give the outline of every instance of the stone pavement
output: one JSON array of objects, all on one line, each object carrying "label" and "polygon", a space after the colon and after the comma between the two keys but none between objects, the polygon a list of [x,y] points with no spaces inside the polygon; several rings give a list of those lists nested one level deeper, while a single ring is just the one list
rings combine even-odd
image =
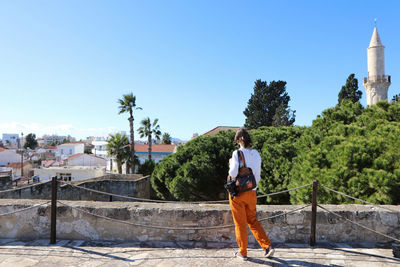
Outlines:
[{"label": "stone pavement", "polygon": [[400,259],[394,258],[390,246],[384,245],[363,243],[359,244],[324,243],[314,247],[304,244],[275,244],[276,251],[273,259],[264,258],[261,249],[253,247],[248,250],[249,261],[245,262],[232,257],[236,248],[235,244],[227,243],[181,242],[137,242],[125,243],[98,241],[60,240],[54,245],[48,245],[49,240],[22,241],[2,239],[0,243],[0,266],[16,267],[21,266],[38,266],[42,267],[51,266],[77,266],[81,267],[88,266],[169,266],[173,267],[182,266],[210,266],[215,267],[230,266],[302,266],[400,266]]}]

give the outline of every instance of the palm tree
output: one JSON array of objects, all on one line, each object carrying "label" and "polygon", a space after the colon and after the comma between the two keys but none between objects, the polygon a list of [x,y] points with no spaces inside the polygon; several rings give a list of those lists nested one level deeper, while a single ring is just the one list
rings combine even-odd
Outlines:
[{"label": "palm tree", "polygon": [[171,144],[171,137],[169,133],[165,132],[162,136],[162,142],[160,143],[165,144]]},{"label": "palm tree", "polygon": [[153,135],[155,139],[160,140],[161,133],[160,128],[161,127],[157,124],[159,119],[155,119],[152,124],[149,117],[148,119],[143,119],[141,122],[142,128],[141,126],[138,130],[138,134],[139,133],[141,138],[146,137],[148,138],[148,159],[150,163],[151,161],[151,155],[152,137]]},{"label": "palm tree", "polygon": [[118,103],[120,104],[119,109],[119,114],[125,113],[129,113],[129,117],[128,119],[130,127],[131,155],[131,173],[133,174],[135,169],[134,154],[135,154],[134,145],[134,130],[133,123],[134,119],[133,114],[133,110],[140,110],[143,108],[137,107],[136,106],[136,97],[132,95],[134,94],[132,93],[124,95],[122,99],[118,99]]},{"label": "palm tree", "polygon": [[114,135],[110,135],[106,149],[108,153],[108,156],[111,156],[116,158],[118,171],[119,174],[122,174],[122,164],[124,164],[130,157],[129,145],[129,141],[127,137],[124,135],[120,135],[122,134],[118,133]]}]

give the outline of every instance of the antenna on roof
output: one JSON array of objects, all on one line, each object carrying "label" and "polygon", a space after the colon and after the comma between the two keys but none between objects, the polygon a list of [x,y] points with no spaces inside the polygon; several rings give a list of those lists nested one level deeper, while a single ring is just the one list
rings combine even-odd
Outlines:
[{"label": "antenna on roof", "polygon": [[377,23],[377,18],[375,18],[374,20],[375,28]]}]

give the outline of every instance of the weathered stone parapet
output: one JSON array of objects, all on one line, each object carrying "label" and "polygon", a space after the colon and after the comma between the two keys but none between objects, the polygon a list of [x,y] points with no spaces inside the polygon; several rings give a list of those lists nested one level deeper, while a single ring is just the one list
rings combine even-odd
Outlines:
[{"label": "weathered stone parapet", "polygon": [[[184,241],[235,242],[234,227],[212,230],[179,230],[155,229],[129,225],[98,218],[58,204],[57,211],[57,239],[136,241]],[[98,215],[139,224],[168,227],[204,227],[233,224],[231,213],[228,205],[222,204],[174,204],[152,203],[114,202],[64,201],[66,204],[77,207]],[[0,217],[0,238],[11,238],[28,239],[49,238],[50,220],[50,206],[35,208],[27,211]],[[394,212],[378,209],[371,206],[355,205],[323,205],[327,209],[335,212],[346,218],[393,237],[400,239],[400,206],[389,206]],[[392,242],[390,240],[370,232],[322,210],[318,208],[316,237],[317,241],[344,242]],[[311,212],[309,207],[303,210],[262,222],[270,239],[274,242],[294,242],[309,243]],[[0,204],[0,213],[4,213],[38,204],[44,202],[37,200],[19,200],[1,199]],[[290,211],[301,206],[280,205],[276,206],[259,205],[258,210],[258,218],[260,219]],[[249,243],[255,243],[254,239],[249,231]]]},{"label": "weathered stone parapet", "polygon": [[[150,176],[143,177],[139,177],[136,175],[119,175],[111,174],[103,177],[90,179],[81,181],[69,182],[70,183],[78,186],[105,192],[132,197],[149,199],[151,194]],[[51,199],[51,181],[48,181],[30,186],[19,188],[13,191],[5,192],[0,194],[0,198],[18,199],[22,198],[29,199]],[[67,185],[60,182],[58,184],[58,199],[63,200],[85,200],[106,201],[110,201],[110,196],[108,195],[92,192]],[[128,199],[112,196],[112,201],[132,201]]]}]

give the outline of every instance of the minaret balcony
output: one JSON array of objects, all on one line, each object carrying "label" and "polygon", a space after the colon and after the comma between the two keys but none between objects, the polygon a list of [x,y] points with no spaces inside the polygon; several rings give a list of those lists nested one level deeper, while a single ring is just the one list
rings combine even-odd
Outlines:
[{"label": "minaret balcony", "polygon": [[363,78],[363,82],[364,84],[368,82],[369,83],[391,83],[391,76],[389,75],[377,75],[375,76],[371,76],[365,77]]}]

